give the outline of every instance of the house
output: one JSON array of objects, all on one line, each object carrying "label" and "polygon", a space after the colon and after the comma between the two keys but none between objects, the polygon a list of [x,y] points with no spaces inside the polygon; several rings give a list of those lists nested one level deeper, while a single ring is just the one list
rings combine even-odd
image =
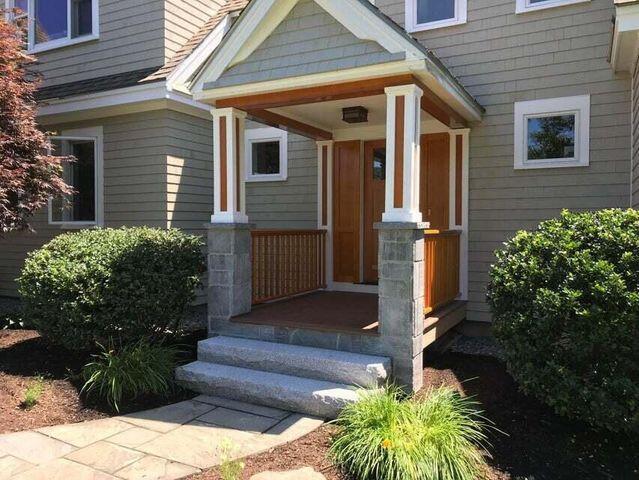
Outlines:
[{"label": "house", "polygon": [[565,208],[576,210],[639,206],[639,181],[634,114],[639,6],[635,1],[583,0],[240,0],[103,0],[16,1],[30,12],[29,48],[38,54],[45,79],[39,121],[54,134],[57,149],[77,155],[89,174],[74,173],[72,181],[81,187],[71,212],[57,208],[55,200],[35,221],[36,234],[8,236],[0,250],[0,293],[10,295],[24,254],[64,229],[99,225],[146,224],[200,232],[208,237],[207,303],[211,338],[200,345],[199,361],[178,370],[179,380],[197,390],[329,415],[354,396],[348,385],[377,385],[391,378],[417,391],[422,385],[423,350],[455,325],[471,334],[485,334],[491,322],[484,296],[494,250],[516,230],[531,228]]}]

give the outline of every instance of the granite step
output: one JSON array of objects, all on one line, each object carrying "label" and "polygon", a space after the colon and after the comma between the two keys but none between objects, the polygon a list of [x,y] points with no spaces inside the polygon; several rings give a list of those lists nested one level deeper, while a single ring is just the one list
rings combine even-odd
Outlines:
[{"label": "granite step", "polygon": [[335,418],[347,404],[357,401],[358,395],[356,387],[344,384],[252,369],[201,361],[197,361],[176,369],[176,380],[184,387],[203,394],[219,396],[225,398],[293,411],[329,419]]},{"label": "granite step", "polygon": [[376,388],[385,384],[391,371],[391,361],[389,357],[374,356],[317,348],[276,343],[223,336],[219,336],[198,342],[198,360],[208,362],[307,378],[357,386],[364,388]]}]

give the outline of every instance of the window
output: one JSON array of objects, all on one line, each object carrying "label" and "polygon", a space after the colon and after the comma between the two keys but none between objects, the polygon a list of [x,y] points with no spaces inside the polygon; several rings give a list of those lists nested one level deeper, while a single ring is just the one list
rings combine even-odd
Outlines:
[{"label": "window", "polygon": [[98,37],[98,0],[13,0],[11,7],[21,10],[14,15],[14,20],[19,24],[26,25],[28,34],[28,49],[32,52],[38,52],[95,39]]},{"label": "window", "polygon": [[65,132],[60,136],[51,138],[52,153],[59,156],[72,156],[75,160],[63,163],[63,174],[65,182],[74,188],[74,193],[65,196],[52,198],[49,203],[49,223],[68,227],[98,225],[102,225],[102,199],[103,195],[102,174],[102,133],[101,128],[95,128]]},{"label": "window", "polygon": [[586,2],[591,0],[516,0],[516,13],[525,13],[525,12],[538,10],[557,7],[567,5]]},{"label": "window", "polygon": [[467,17],[467,0],[406,0],[406,27],[409,32],[413,32],[461,24],[466,23]]},{"label": "window", "polygon": [[283,181],[287,179],[287,132],[277,128],[247,129],[245,133],[246,181]]},{"label": "window", "polygon": [[589,164],[589,146],[590,96],[580,96],[528,101],[515,103],[515,169],[521,169],[586,166]]}]

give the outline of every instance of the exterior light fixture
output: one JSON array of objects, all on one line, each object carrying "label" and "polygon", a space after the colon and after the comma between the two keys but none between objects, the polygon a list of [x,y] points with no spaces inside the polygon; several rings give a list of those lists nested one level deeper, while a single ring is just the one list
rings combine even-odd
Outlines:
[{"label": "exterior light fixture", "polygon": [[343,108],[343,121],[351,124],[356,123],[364,123],[368,121],[368,111],[365,107],[361,106],[351,107]]}]

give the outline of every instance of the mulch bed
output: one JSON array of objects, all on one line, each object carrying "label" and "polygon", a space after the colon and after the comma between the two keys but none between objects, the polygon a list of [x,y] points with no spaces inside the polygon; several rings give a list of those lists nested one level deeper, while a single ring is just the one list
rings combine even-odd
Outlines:
[{"label": "mulch bed", "polygon": [[[629,480],[639,478],[639,444],[628,436],[607,434],[593,431],[582,425],[559,418],[538,402],[521,394],[502,363],[495,358],[447,353],[427,360],[424,375],[427,388],[447,385],[474,396],[480,401],[486,416],[494,422],[495,427],[508,435],[495,432],[491,434],[492,456],[489,460],[490,468],[485,476],[485,480],[579,480],[600,479]],[[325,475],[328,480],[351,480],[332,466],[326,456],[334,426],[325,426],[300,440],[247,459],[243,479],[249,479],[251,475],[265,471],[285,471],[310,466]],[[221,480],[218,469],[213,470],[191,477],[192,480]]]},{"label": "mulch bed", "polygon": [[[28,330],[0,330],[0,434],[68,423],[73,423],[107,417],[115,414],[109,406],[95,402],[80,395],[81,381],[74,377],[87,361],[87,357],[52,345],[39,336],[37,332]],[[120,413],[127,413],[155,407],[194,397],[194,393],[178,390],[169,398],[149,397],[127,403]],[[43,379],[44,390],[37,404],[32,409],[26,409],[21,406],[26,390],[40,375]]]}]

